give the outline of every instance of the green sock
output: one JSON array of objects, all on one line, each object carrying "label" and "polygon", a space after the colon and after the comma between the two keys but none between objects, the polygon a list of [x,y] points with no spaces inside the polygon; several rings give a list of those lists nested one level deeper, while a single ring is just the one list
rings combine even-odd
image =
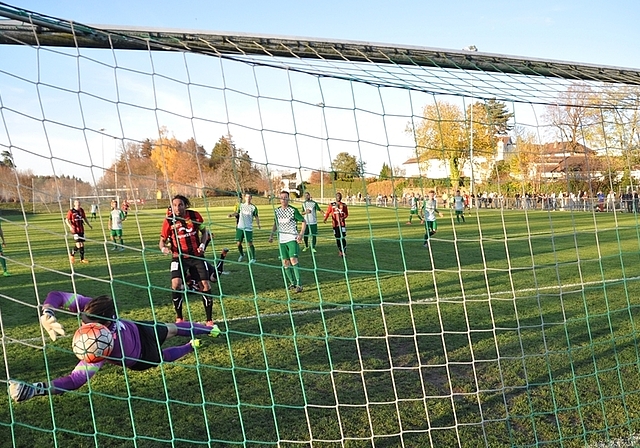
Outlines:
[{"label": "green sock", "polygon": [[294,284],[294,280],[293,275],[290,268],[288,267],[284,267],[285,273],[288,280],[289,280],[289,284]]},{"label": "green sock", "polygon": [[0,256],[0,265],[2,266],[3,270],[3,271],[7,271],[7,267],[5,258],[1,255]]},{"label": "green sock", "polygon": [[249,255],[250,255],[250,259],[255,259],[255,247],[252,245],[250,245],[248,249]]},{"label": "green sock", "polygon": [[298,286],[300,286],[301,285],[299,268],[298,269],[298,264],[294,264],[296,265],[292,265],[292,267],[296,282],[295,284]]}]

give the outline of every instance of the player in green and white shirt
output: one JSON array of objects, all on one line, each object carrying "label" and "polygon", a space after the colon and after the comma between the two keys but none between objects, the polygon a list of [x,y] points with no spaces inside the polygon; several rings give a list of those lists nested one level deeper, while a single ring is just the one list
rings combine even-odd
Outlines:
[{"label": "player in green and white shirt", "polygon": [[457,222],[460,223],[461,218],[463,223],[465,222],[464,209],[465,206],[464,201],[464,197],[461,195],[460,190],[457,190],[455,195],[453,198],[454,204],[454,208]]},{"label": "player in green and white shirt", "polygon": [[[285,191],[280,193],[280,207],[274,209],[275,219],[269,241],[271,243],[276,232],[278,233],[279,249],[283,265],[285,276],[285,280],[288,284],[288,288],[293,290],[297,293],[302,292],[303,289],[301,285],[300,274],[298,266],[299,244],[302,240],[306,229],[307,224],[299,210],[289,205],[289,193]],[[302,226],[299,234],[297,230],[297,222],[302,222]]]},{"label": "player in green and white shirt", "polygon": [[412,224],[412,220],[414,216],[419,216],[418,207],[418,200],[415,195],[415,193],[411,193],[409,200],[410,211],[409,220],[407,221],[407,225],[411,225]]},{"label": "player in green and white shirt", "polygon": [[[123,221],[127,218],[124,212],[118,208],[118,204],[116,200],[111,200],[111,209],[109,217],[109,223],[110,237],[113,244],[113,251],[119,250],[120,251],[124,251],[123,236]],[[116,241],[117,238],[119,241],[119,247]]]},{"label": "player in green and white shirt", "polygon": [[436,233],[437,229],[436,214],[442,217],[443,215],[437,208],[437,201],[435,198],[435,193],[432,189],[428,194],[423,203],[421,220],[425,225],[424,245],[427,246],[428,240]]},{"label": "player in green and white shirt", "polygon": [[315,246],[316,248],[318,229],[317,212],[323,213],[318,203],[311,199],[310,193],[306,192],[304,196],[304,201],[301,207],[301,212],[307,224],[304,234],[304,242],[305,246],[303,249],[303,253],[309,249],[309,233],[312,237],[311,251],[316,252]]},{"label": "player in green and white shirt", "polygon": [[248,249],[250,258],[249,263],[256,263],[255,252],[255,248],[253,242],[253,222],[255,218],[258,229],[260,229],[260,222],[257,207],[252,202],[252,195],[248,193],[244,195],[244,203],[238,203],[235,208],[233,213],[228,216],[231,217],[235,217],[237,222],[235,238],[240,255],[238,259],[239,263],[243,261],[245,256],[242,244],[245,238],[250,249]]}]

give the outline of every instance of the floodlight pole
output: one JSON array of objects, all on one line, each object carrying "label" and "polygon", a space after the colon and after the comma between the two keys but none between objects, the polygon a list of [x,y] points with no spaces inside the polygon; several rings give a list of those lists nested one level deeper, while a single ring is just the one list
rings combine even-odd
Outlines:
[{"label": "floodlight pole", "polygon": [[[321,126],[320,139],[320,179],[321,191],[320,196],[321,194],[320,202],[323,203],[324,195],[324,183],[323,160],[323,152],[324,144],[323,146],[324,136],[324,109],[321,109],[321,118],[320,122]],[[317,106],[324,108],[325,104],[322,102],[318,103],[317,102]]]},{"label": "floodlight pole", "polygon": [[117,165],[118,161],[117,150],[117,140],[115,136],[114,138],[114,153],[115,157],[114,168],[114,175],[115,191],[116,201],[118,205],[119,208],[120,206],[119,194],[118,187],[118,176]]},{"label": "floodlight pole", "polygon": [[474,177],[473,156],[473,96],[471,99],[470,122],[470,191],[472,196],[474,193],[474,187],[475,181]]},{"label": "floodlight pole", "polygon": [[[324,197],[324,177],[323,156],[324,144],[323,146],[324,138],[324,109],[321,110],[321,114],[320,121],[321,127],[320,138],[321,136],[320,143],[320,181],[321,191],[320,196],[321,194],[320,202],[323,203]],[[326,105],[322,102],[321,102],[316,105],[322,108]]]},{"label": "floodlight pole", "polygon": [[106,129],[104,128],[100,128],[99,130],[101,133],[101,147],[102,161],[103,181],[104,183],[105,167],[104,148],[104,131],[106,131]]}]

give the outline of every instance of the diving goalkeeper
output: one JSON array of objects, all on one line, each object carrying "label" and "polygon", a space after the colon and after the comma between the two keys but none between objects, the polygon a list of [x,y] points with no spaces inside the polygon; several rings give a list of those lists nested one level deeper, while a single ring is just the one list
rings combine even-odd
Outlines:
[{"label": "diving goalkeeper", "polygon": [[49,383],[45,382],[28,383],[11,379],[9,383],[9,394],[14,401],[21,402],[34,397],[49,394],[61,394],[67,391],[78,389],[97,373],[105,362],[125,367],[132,370],[145,370],[157,366],[162,362],[170,362],[175,361],[194,351],[194,347],[199,346],[200,340],[194,339],[184,345],[159,349],[166,340],[175,336],[192,337],[207,335],[216,337],[221,333],[217,325],[207,326],[199,323],[187,322],[175,323],[136,322],[117,318],[113,300],[107,296],[92,298],[68,292],[53,291],[48,294],[43,306],[40,324],[54,341],[60,336],[65,335],[65,331],[55,316],[55,310],[64,309],[81,314],[83,323],[95,322],[103,325],[111,331],[115,343],[109,357],[101,361],[92,363],[81,360],[70,374],[53,380]]}]

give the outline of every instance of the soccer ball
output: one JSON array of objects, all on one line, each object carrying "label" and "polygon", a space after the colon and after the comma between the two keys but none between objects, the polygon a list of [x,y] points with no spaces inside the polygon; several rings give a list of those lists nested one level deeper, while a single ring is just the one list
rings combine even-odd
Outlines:
[{"label": "soccer ball", "polygon": [[114,346],[113,336],[107,327],[101,324],[92,322],[83,324],[74,334],[72,346],[74,354],[81,360],[90,363],[96,363],[101,361],[111,354]]}]

